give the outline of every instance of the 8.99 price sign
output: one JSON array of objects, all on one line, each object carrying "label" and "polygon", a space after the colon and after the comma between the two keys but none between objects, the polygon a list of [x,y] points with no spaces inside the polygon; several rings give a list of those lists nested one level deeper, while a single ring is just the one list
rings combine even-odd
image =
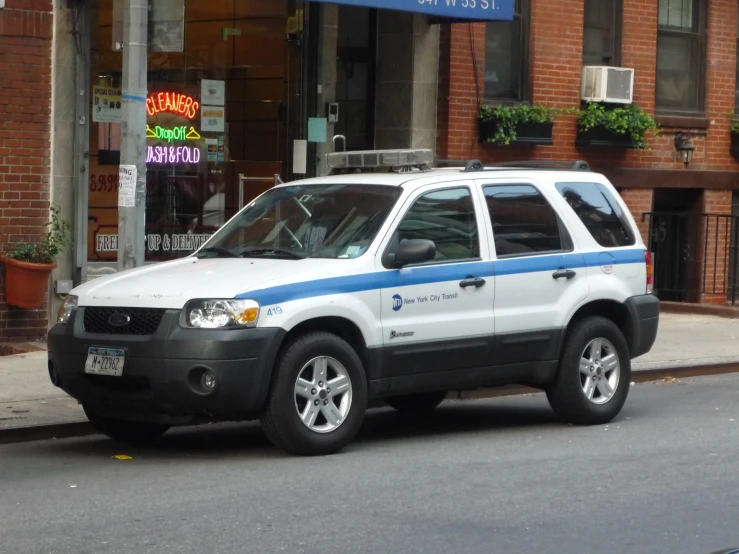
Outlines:
[{"label": "8.99 price sign", "polygon": [[120,187],[118,174],[100,175],[96,175],[94,174],[90,176],[90,183],[89,187],[91,193],[103,193],[117,191]]}]

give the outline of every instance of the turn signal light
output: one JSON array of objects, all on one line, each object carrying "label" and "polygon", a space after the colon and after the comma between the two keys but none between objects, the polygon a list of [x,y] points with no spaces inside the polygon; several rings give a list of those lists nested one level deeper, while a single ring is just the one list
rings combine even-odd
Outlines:
[{"label": "turn signal light", "polygon": [[248,308],[240,313],[234,314],[234,318],[236,322],[242,325],[246,325],[250,323],[256,322],[259,312],[259,308]]}]

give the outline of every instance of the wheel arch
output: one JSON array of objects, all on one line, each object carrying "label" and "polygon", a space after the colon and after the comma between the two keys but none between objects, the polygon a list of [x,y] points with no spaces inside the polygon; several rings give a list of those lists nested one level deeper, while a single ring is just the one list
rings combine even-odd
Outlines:
[{"label": "wheel arch", "polygon": [[319,316],[302,321],[290,329],[283,338],[280,349],[300,336],[317,331],[327,332],[336,335],[349,344],[355,351],[362,362],[368,380],[370,379],[376,365],[373,361],[371,353],[364,336],[358,325],[349,319],[341,316]]},{"label": "wheel arch", "polygon": [[599,316],[610,320],[618,327],[623,334],[630,352],[634,350],[637,339],[635,335],[636,327],[633,320],[633,316],[624,303],[609,299],[601,299],[591,301],[578,308],[572,316],[569,321],[566,328],[565,336],[574,325],[586,318],[592,316]]}]

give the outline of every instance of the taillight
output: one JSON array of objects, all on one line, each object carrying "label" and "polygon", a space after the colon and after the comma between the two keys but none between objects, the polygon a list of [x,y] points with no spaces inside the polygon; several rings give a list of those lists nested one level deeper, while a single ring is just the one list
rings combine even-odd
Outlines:
[{"label": "taillight", "polygon": [[652,294],[654,285],[654,274],[653,269],[652,256],[651,252],[645,251],[644,255],[645,259],[646,269],[646,294]]}]

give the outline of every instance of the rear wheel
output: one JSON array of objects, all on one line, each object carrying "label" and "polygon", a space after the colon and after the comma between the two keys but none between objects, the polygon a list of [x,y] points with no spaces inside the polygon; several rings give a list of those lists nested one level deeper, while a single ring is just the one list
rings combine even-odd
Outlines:
[{"label": "rear wheel", "polygon": [[290,453],[300,455],[325,455],[339,452],[354,439],[363,421],[367,403],[367,384],[361,360],[351,346],[338,336],[324,332],[312,332],[296,339],[285,348],[279,358],[275,368],[275,377],[270,394],[267,407],[261,419],[264,432],[274,445]]},{"label": "rear wheel", "polygon": [[427,412],[432,410],[439,406],[447,396],[447,391],[435,392],[389,397],[384,400],[387,405],[403,413],[414,413]]},{"label": "rear wheel", "polygon": [[169,426],[158,424],[134,421],[128,421],[105,417],[100,416],[87,407],[84,407],[85,414],[96,429],[101,433],[117,441],[129,443],[144,443],[152,441],[160,437],[169,430]]},{"label": "rear wheel", "polygon": [[547,397],[554,411],[565,420],[572,423],[589,425],[607,423],[619,414],[626,400],[629,391],[631,376],[631,364],[628,346],[622,332],[612,321],[602,317],[588,317],[575,324],[568,334],[563,351],[556,380],[552,387],[547,390]]}]

